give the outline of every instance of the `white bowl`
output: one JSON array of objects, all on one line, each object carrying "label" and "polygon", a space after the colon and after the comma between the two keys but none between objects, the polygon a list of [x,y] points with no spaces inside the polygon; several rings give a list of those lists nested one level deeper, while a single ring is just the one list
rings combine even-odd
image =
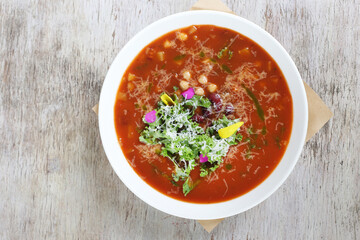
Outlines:
[{"label": "white bowl", "polygon": [[[283,47],[267,32],[253,23],[240,17],[222,12],[201,10],[184,12],[172,15],[159,20],[146,27],[132,38],[117,55],[108,72],[102,88],[99,107],[99,125],[102,142],[107,156],[113,168],[124,184],[138,197],[150,205],[166,213],[180,217],[192,219],[214,219],[228,217],[245,211],[260,203],[276,191],[289,175],[298,159],[305,141],[308,119],[307,100],[304,87],[299,73],[292,59]],[[119,145],[114,124],[114,106],[117,92],[122,76],[132,61],[144,47],[157,38],[173,30],[193,25],[206,25],[214,25],[231,29],[244,35],[256,42],[266,50],[278,64],[282,71],[288,84],[293,100],[293,126],[289,144],[281,161],[271,175],[253,190],[237,198],[224,202],[208,204],[199,204],[183,202],[169,197],[157,191],[140,178],[131,167],[125,158]]]}]

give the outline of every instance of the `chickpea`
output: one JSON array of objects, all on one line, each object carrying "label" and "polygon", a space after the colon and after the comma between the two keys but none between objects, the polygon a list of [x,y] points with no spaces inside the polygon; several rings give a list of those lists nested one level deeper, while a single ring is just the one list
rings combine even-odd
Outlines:
[{"label": "chickpea", "polygon": [[127,85],[128,89],[131,91],[133,91],[135,89],[135,85],[131,82],[130,81]]},{"label": "chickpea", "polygon": [[163,51],[159,51],[161,52],[157,52],[157,56],[160,61],[164,61],[165,57],[165,52]]},{"label": "chickpea", "polygon": [[189,71],[185,71],[183,74],[184,79],[189,80],[191,77],[191,73]]},{"label": "chickpea", "polygon": [[203,96],[205,93],[203,89],[204,88],[198,87],[195,89],[195,94],[201,96]]},{"label": "chickpea", "polygon": [[212,83],[208,85],[208,88],[209,92],[215,92],[217,88],[217,85],[216,84],[212,84]]},{"label": "chickpea", "polygon": [[117,97],[119,100],[126,101],[127,99],[127,94],[123,92],[119,92],[117,95]]},{"label": "chickpea", "polygon": [[182,33],[180,32],[177,37],[178,37],[178,39],[182,41],[186,41],[188,37],[189,36],[185,33]]},{"label": "chickpea", "polygon": [[136,76],[134,74],[130,73],[128,75],[128,81],[133,81],[134,80]]},{"label": "chickpea", "polygon": [[172,45],[170,41],[166,40],[163,45],[165,49],[166,48],[170,48]]},{"label": "chickpea", "polygon": [[183,80],[181,81],[180,82],[180,88],[183,90],[187,90],[189,87],[189,82]]},{"label": "chickpea", "polygon": [[202,84],[206,84],[208,81],[207,77],[205,75],[201,75],[198,80],[199,83]]}]

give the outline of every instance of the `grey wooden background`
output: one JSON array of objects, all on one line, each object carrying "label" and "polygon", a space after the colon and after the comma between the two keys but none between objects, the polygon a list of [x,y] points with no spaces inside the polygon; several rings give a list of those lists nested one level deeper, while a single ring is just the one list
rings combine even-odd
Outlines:
[{"label": "grey wooden background", "polygon": [[224,1],[227,5],[239,15],[256,23],[268,31],[283,44],[295,61],[304,79],[322,98],[335,114],[334,118],[314,137],[307,143],[293,172],[283,186],[266,201],[244,213],[224,220],[210,235],[195,221],[169,216],[150,207],[133,195],[116,176],[106,158],[100,142],[97,119],[91,108],[98,100],[101,86],[109,66],[119,50],[133,35],[150,23],[167,15],[187,10],[196,1],[159,0],[155,1],[115,0],[94,1],[70,0],[0,0],[0,223],[0,239],[236,239],[360,239],[360,119],[360,0],[299,0],[295,1],[281,0],[276,1],[258,0]]}]

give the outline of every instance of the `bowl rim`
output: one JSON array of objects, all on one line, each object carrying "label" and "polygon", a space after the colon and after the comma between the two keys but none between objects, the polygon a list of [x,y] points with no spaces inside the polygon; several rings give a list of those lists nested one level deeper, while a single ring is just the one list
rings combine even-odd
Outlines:
[{"label": "bowl rim", "polygon": [[[101,140],[107,157],[113,169],[124,184],[138,197],[151,206],[166,213],[183,218],[205,220],[224,218],[243,212],[257,205],[266,199],[279,188],[291,173],[300,155],[305,142],[308,120],[308,108],[305,90],[301,77],[291,57],[278,41],[267,32],[256,24],[236,15],[212,10],[198,10],[177,13],[160,19],[149,25],[136,34],[119,52],[108,70],[100,95],[99,110],[99,125]],[[185,202],[166,196],[150,186],[135,172],[123,154],[117,138],[114,123],[114,107],[117,91],[124,73],[136,55],[149,43],[168,32],[191,25],[205,25],[205,24],[218,26],[231,29],[253,40],[272,56],[282,71],[289,87],[293,100],[293,124],[289,143],[285,152],[277,167],[273,171],[262,183],[247,193],[236,198],[223,202],[206,204]]]}]

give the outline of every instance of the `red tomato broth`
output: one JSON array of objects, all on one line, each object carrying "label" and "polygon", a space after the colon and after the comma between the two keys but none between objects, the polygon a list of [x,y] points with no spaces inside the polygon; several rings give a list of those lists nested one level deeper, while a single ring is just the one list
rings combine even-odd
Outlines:
[{"label": "red tomato broth", "polygon": [[[285,152],[291,134],[293,113],[291,95],[283,74],[278,66],[268,53],[253,41],[231,30],[210,25],[191,26],[168,33],[155,40],[140,52],[127,69],[121,82],[114,108],[116,132],[122,149],[125,156],[135,171],[143,180],[161,193],[179,200],[197,203],[212,203],[226,201],[242,195],[252,190],[267,178],[277,166]],[[186,197],[182,192],[182,181],[178,182],[176,187],[171,180],[171,175],[175,165],[168,159],[157,154],[158,146],[149,146],[139,142],[139,133],[145,126],[141,119],[146,113],[154,109],[162,92],[173,93],[173,86],[179,86],[180,81],[184,79],[182,73],[185,69],[191,71],[190,87],[203,87],[206,97],[210,94],[205,85],[198,83],[197,79],[202,74],[206,74],[209,83],[217,84],[217,92],[222,96],[224,106],[228,101],[234,104],[235,110],[233,117],[240,118],[245,124],[238,130],[243,136],[243,140],[237,145],[231,147],[221,166],[213,173],[203,179],[200,175],[199,165],[189,174],[196,186]],[[265,120],[262,121],[253,101],[246,92],[242,84],[252,91],[264,112]],[[226,45],[233,52],[232,57],[227,56],[220,59],[216,56]],[[176,47],[164,48],[164,41],[174,42]],[[187,40],[182,41],[178,39],[180,32],[188,34]],[[163,62],[157,54],[160,51],[164,51],[165,55]],[[231,70],[231,74],[222,68],[223,63]],[[129,78],[129,74],[135,75],[134,79]],[[262,128],[266,125],[266,133]]]}]

